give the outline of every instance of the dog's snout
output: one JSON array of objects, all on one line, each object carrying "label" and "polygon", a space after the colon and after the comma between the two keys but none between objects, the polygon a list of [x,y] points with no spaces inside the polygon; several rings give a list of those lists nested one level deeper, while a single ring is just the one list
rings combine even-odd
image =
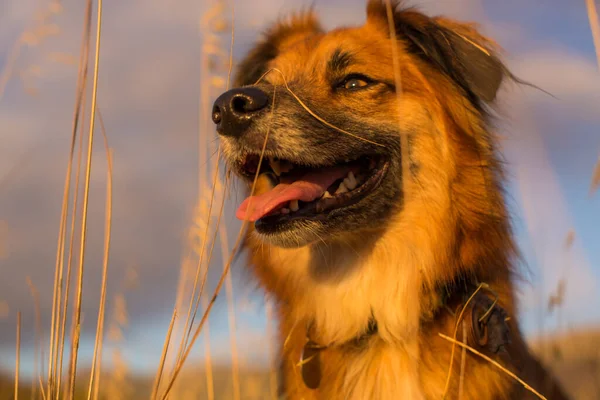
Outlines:
[{"label": "dog's snout", "polygon": [[268,105],[269,99],[266,93],[256,87],[235,88],[220,95],[214,103],[212,113],[212,120],[217,126],[217,130],[221,135],[230,136],[241,136],[252,120],[256,116]]}]

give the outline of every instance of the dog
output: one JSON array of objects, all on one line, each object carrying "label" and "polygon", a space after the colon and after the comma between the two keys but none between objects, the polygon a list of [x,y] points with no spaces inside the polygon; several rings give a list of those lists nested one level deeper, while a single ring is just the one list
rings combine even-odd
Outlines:
[{"label": "dog", "polygon": [[[226,164],[247,186],[249,194],[236,213],[248,225],[244,243],[251,269],[267,293],[276,300],[279,325],[278,343],[281,362],[281,394],[288,399],[515,399],[538,398],[533,390],[550,399],[567,399],[561,387],[529,351],[518,326],[515,287],[519,257],[512,234],[503,188],[505,178],[493,126],[495,100],[502,82],[516,80],[500,59],[496,43],[480,34],[476,26],[440,17],[429,17],[399,1],[369,0],[365,25],[324,31],[311,9],[275,23],[239,64],[234,88],[217,97],[212,110]],[[487,357],[523,379],[533,392],[481,356]]]}]

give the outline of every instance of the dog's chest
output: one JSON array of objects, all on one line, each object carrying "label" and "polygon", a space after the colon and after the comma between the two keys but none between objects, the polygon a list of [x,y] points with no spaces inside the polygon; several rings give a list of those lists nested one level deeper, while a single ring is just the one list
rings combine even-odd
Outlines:
[{"label": "dog's chest", "polygon": [[298,395],[290,398],[345,400],[379,399],[383,400],[394,399],[424,399],[418,367],[418,344],[407,344],[400,346],[392,346],[376,339],[371,341],[368,347],[351,349],[326,349],[318,355],[321,371],[320,387],[310,390],[303,378],[303,368],[315,368],[314,362],[303,365],[296,364],[296,370],[291,376],[291,386],[300,389]]}]

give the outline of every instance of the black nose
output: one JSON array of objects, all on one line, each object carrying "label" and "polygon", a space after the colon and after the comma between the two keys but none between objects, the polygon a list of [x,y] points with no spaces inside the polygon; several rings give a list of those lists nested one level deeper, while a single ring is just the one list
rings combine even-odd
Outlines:
[{"label": "black nose", "polygon": [[255,87],[246,87],[233,89],[226,92],[219,96],[214,103],[212,113],[212,120],[217,126],[217,130],[221,135],[230,136],[238,136],[242,135],[254,117],[263,109],[267,106],[269,100],[267,94],[261,90]]}]

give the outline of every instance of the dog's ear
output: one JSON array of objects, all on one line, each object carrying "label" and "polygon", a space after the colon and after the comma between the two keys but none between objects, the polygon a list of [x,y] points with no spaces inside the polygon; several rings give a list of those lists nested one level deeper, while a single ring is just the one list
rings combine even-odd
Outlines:
[{"label": "dog's ear", "polygon": [[254,84],[267,70],[267,66],[270,61],[276,58],[282,46],[293,41],[298,40],[323,31],[312,9],[309,10],[294,14],[287,18],[279,21],[271,28],[265,32],[263,39],[254,46],[238,66],[235,81],[235,86],[241,86]]},{"label": "dog's ear", "polygon": [[[511,75],[495,53],[496,44],[478,33],[474,25],[458,23],[441,17],[431,18],[411,8],[402,7],[401,1],[392,1],[392,12],[397,37],[406,44],[406,50],[430,64],[454,81],[477,107],[483,101],[489,103],[494,101],[504,77]],[[382,26],[383,22],[389,33],[389,27],[387,16],[386,0],[370,0],[367,7],[368,20],[375,22]]]}]

